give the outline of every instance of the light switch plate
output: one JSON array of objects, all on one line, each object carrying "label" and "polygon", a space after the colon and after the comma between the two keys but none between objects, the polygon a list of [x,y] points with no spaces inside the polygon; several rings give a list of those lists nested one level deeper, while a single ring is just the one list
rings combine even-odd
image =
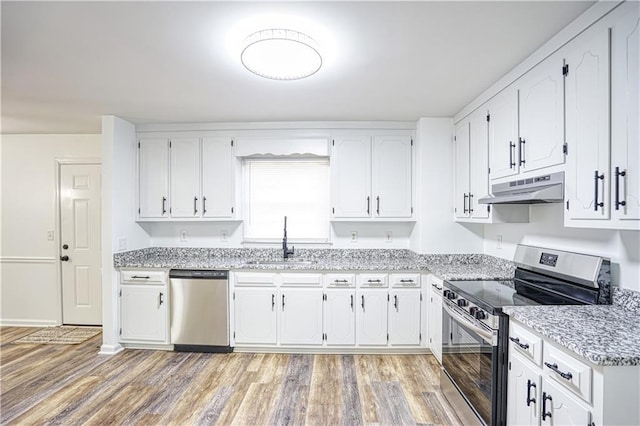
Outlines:
[{"label": "light switch plate", "polygon": [[118,239],[118,250],[123,251],[127,249],[127,239],[126,237],[122,237]]},{"label": "light switch plate", "polygon": [[393,235],[392,231],[385,231],[385,240],[388,244],[389,243],[393,241]]},{"label": "light switch plate", "polygon": [[503,239],[502,235],[497,235],[497,249],[502,249],[502,239]]},{"label": "light switch plate", "polygon": [[54,235],[55,235],[53,230],[48,230],[47,233],[47,240],[50,241],[54,241]]},{"label": "light switch plate", "polygon": [[350,236],[351,236],[350,239],[351,242],[357,242],[358,238],[358,236],[357,231],[351,231]]},{"label": "light switch plate", "polygon": [[187,237],[187,231],[185,230],[181,230],[180,233],[180,241],[182,242],[186,242],[188,238]]},{"label": "light switch plate", "polygon": [[221,230],[220,233],[220,238],[221,242],[228,242],[228,230]]}]

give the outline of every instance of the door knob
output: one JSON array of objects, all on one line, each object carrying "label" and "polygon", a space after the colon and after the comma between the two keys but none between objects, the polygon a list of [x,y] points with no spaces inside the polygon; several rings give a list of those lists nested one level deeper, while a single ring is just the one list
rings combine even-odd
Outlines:
[{"label": "door knob", "polygon": [[60,256],[60,260],[63,261],[69,261],[69,256],[65,255],[64,256]]}]

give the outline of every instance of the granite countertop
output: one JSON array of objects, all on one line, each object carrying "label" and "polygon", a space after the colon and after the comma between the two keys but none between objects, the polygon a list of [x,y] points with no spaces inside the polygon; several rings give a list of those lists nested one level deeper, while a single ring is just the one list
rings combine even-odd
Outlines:
[{"label": "granite countertop", "polygon": [[[545,337],[595,364],[605,366],[640,366],[640,311],[636,310],[640,293],[622,289],[614,288],[614,305],[558,306],[542,306],[508,307],[503,309],[506,314],[536,331]],[[628,297],[636,301],[624,305],[616,304],[616,293],[636,293]]]},{"label": "granite countertop", "polygon": [[313,261],[309,264],[284,264],[280,265],[248,264],[249,261],[263,261],[282,260],[282,251],[277,249],[259,249],[181,248],[151,247],[149,248],[114,254],[114,267],[119,268],[151,268],[206,269],[255,270],[346,271],[393,271],[430,272],[444,279],[451,280],[484,279],[509,279],[513,277],[514,269],[512,262],[482,254],[454,254],[420,255],[406,249],[296,249],[295,257]]}]

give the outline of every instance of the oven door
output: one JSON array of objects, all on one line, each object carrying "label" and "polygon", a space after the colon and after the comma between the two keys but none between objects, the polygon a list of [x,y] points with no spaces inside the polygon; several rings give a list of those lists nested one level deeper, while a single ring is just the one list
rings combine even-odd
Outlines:
[{"label": "oven door", "polygon": [[[500,384],[504,373],[499,371],[500,359],[500,347],[497,332],[481,325],[462,310],[445,299],[443,305],[443,334],[448,326],[448,333],[443,335],[442,362],[444,371],[450,382],[459,392],[482,422],[486,425],[498,425],[502,423],[502,390]],[[456,403],[448,397],[451,403]]]}]

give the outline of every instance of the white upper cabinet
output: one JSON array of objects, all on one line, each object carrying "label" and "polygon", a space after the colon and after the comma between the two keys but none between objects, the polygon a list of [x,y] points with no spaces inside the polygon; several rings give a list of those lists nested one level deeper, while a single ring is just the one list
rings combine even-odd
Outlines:
[{"label": "white upper cabinet", "polygon": [[170,215],[174,218],[193,218],[199,216],[200,208],[200,142],[198,138],[173,138],[170,142],[170,151],[171,177],[170,181],[171,193],[171,200]]},{"label": "white upper cabinet", "polygon": [[139,140],[138,147],[139,175],[139,218],[165,218],[169,216],[169,143],[168,139],[162,138],[145,138]]},{"label": "white upper cabinet", "polygon": [[489,121],[484,110],[480,109],[471,115],[470,119],[469,148],[469,200],[468,204],[470,211],[470,216],[475,219],[489,219],[489,209],[487,205],[479,204],[478,199],[489,194],[489,179],[488,172],[489,162],[488,158],[489,154],[488,139],[488,125]]},{"label": "white upper cabinet", "polygon": [[501,178],[518,174],[519,170],[518,151],[518,92],[514,88],[509,87],[495,96],[488,104],[488,108],[490,116],[489,129],[490,175],[492,179]]},{"label": "white upper cabinet", "polygon": [[371,218],[371,138],[367,136],[344,136],[334,138],[332,149],[331,164],[331,184],[332,212],[334,218]]},{"label": "white upper cabinet", "polygon": [[412,139],[408,136],[375,136],[373,142],[373,175],[372,194],[375,199],[375,216],[382,218],[410,218],[412,214]]},{"label": "white upper cabinet", "polygon": [[177,220],[221,220],[234,218],[235,188],[235,159],[233,155],[233,141],[227,137],[175,137],[170,139],[156,138],[142,138],[139,143],[139,221],[151,221],[160,219]]},{"label": "white upper cabinet", "polygon": [[640,4],[636,2],[625,2],[570,43],[565,49],[568,72],[566,79],[566,134],[568,147],[567,168],[565,179],[565,226],[614,229],[640,229],[640,108]]},{"label": "white upper cabinet", "polygon": [[454,213],[456,218],[460,219],[469,217],[468,208],[469,179],[470,175],[469,166],[469,140],[470,124],[468,119],[464,119],[455,126],[454,153],[454,189]]},{"label": "white upper cabinet", "polygon": [[611,56],[612,60],[611,91],[612,151],[611,155],[612,205],[612,213],[617,229],[640,229],[640,221],[640,92],[640,2],[627,2],[614,12],[618,17],[611,31]]},{"label": "white upper cabinet", "polygon": [[610,210],[609,183],[611,176],[609,169],[610,152],[609,125],[609,28],[598,25],[588,30],[572,42],[566,53],[566,64],[568,71],[566,78],[566,135],[569,153],[566,175],[565,198],[568,203],[569,219],[608,219]]},{"label": "white upper cabinet", "polygon": [[233,156],[233,146],[232,142],[229,138],[217,137],[203,137],[202,142],[202,217],[207,218],[234,218],[235,189],[235,159]]},{"label": "white upper cabinet", "polygon": [[331,206],[333,219],[359,220],[400,220],[413,218],[412,199],[412,140],[410,136],[374,136],[362,134],[360,135],[338,136],[332,141],[331,170]]},{"label": "white upper cabinet", "polygon": [[526,74],[516,83],[518,88],[519,121],[518,156],[517,162],[521,172],[526,172],[564,163],[564,120],[563,63],[561,55],[553,55],[544,61]]}]

